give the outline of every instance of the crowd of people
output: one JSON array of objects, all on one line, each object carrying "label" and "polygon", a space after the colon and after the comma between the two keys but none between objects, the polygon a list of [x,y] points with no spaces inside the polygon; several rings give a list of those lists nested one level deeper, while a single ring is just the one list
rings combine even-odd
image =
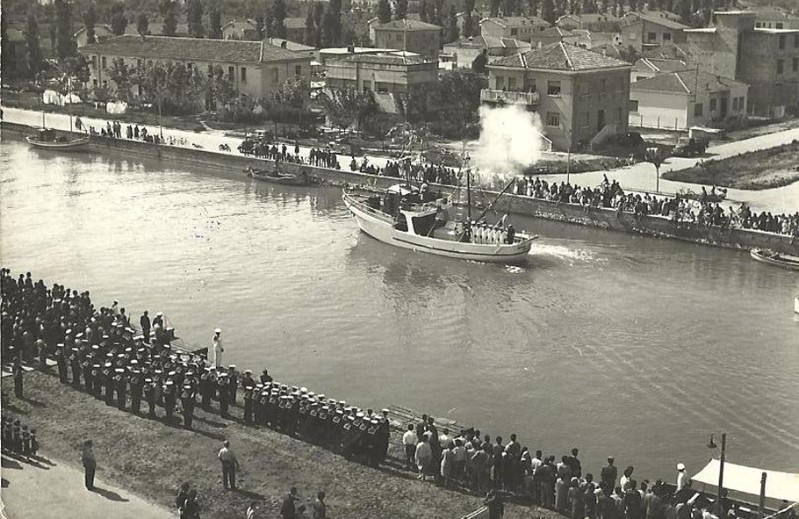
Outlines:
[{"label": "crowd of people", "polygon": [[719,198],[713,189],[709,194],[703,186],[701,193],[692,198],[680,195],[673,197],[660,197],[646,193],[642,194],[625,191],[616,180],[610,181],[605,174],[601,184],[594,188],[563,182],[548,182],[537,177],[522,177],[517,180],[514,194],[558,202],[578,205],[588,208],[611,208],[621,212],[629,212],[638,215],[653,215],[669,218],[676,222],[695,223],[706,227],[711,226],[726,228],[749,229],[793,236],[799,235],[799,213],[774,215],[769,212],[754,213],[748,205],[743,203],[737,208],[730,206],[726,208],[718,202]]},{"label": "crowd of people", "polygon": [[456,185],[460,179],[457,170],[440,164],[422,163],[412,163],[408,160],[404,161],[387,161],[385,167],[381,168],[373,164],[369,163],[368,157],[364,156],[360,163],[353,155],[350,162],[350,170],[372,175],[399,178],[405,178],[406,174],[406,167],[411,169],[407,173],[412,181],[423,183],[435,183],[443,185]]},{"label": "crowd of people", "polygon": [[[36,360],[43,369],[54,359],[60,381],[130,413],[142,414],[141,403],[146,402],[148,416],[155,419],[160,407],[165,423],[191,428],[195,404],[209,411],[214,401],[223,419],[240,404],[243,423],[268,428],[336,452],[349,459],[376,466],[386,461],[392,440],[391,425],[387,408],[375,413],[300,387],[275,382],[266,369],[256,378],[249,369],[240,373],[234,365],[222,366],[221,329],[215,330],[211,360],[202,354],[172,351],[170,329],[165,327],[160,313],[151,321],[146,311],[140,318],[143,333],[137,332],[116,300],[110,307],[95,308],[88,291],[81,292],[56,283],[48,288],[41,280],[34,282],[30,272],[15,278],[8,269],[0,270],[2,305],[2,353],[4,358]],[[664,519],[676,515],[676,519],[713,519],[707,503],[687,500],[692,494],[683,464],[678,465],[677,485],[635,480],[632,465],[619,474],[612,457],[596,478],[583,467],[576,448],[559,458],[528,449],[514,433],[507,442],[472,428],[452,432],[436,425],[436,419],[426,415],[417,423],[408,423],[406,432],[393,438],[404,448],[404,463],[422,479],[430,479],[447,488],[457,487],[486,495],[486,505],[500,510],[503,492],[549,508],[575,519]],[[26,432],[16,418],[3,416],[3,448],[18,449],[23,455],[36,453],[35,431]],[[221,464],[224,488],[236,489],[237,460],[226,440],[217,456]],[[177,503],[183,518],[196,519],[199,515],[196,492],[182,486]],[[89,441],[82,449],[87,489],[92,487],[96,463]],[[298,506],[290,512],[287,502],[296,502],[296,489],[285,498],[283,516],[289,519],[303,516]],[[724,511],[731,519],[737,512],[731,504]],[[179,401],[182,420],[174,415]],[[317,501],[324,506],[324,494],[320,492]]]},{"label": "crowd of people", "polygon": [[23,422],[17,417],[9,413],[4,408],[0,417],[2,425],[2,452],[9,453],[29,459],[36,457],[39,449],[39,443],[36,434],[36,429]]}]

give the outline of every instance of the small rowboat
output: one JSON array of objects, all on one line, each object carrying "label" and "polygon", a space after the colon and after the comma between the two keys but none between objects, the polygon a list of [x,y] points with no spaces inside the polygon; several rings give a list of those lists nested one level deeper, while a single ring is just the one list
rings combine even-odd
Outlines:
[{"label": "small rowboat", "polygon": [[799,270],[799,257],[775,252],[768,249],[752,249],[750,252],[750,256],[754,259],[761,262],[793,270]]},{"label": "small rowboat", "polygon": [[26,141],[33,146],[45,149],[60,151],[81,151],[85,150],[91,140],[89,136],[75,138],[56,135],[55,130],[49,129],[42,129],[34,136],[30,136],[26,137]]},{"label": "small rowboat", "polygon": [[306,173],[296,174],[290,174],[260,169],[247,168],[246,171],[249,177],[257,180],[279,184],[299,186],[309,185],[311,183],[309,178]]}]

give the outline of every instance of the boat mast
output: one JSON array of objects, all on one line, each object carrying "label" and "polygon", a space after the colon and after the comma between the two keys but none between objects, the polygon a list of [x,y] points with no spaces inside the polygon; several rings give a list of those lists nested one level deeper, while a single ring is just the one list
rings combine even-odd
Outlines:
[{"label": "boat mast", "polygon": [[497,195],[486,207],[480,214],[477,219],[478,222],[492,207],[507,190],[517,181],[514,177]]},{"label": "boat mast", "polygon": [[470,183],[471,172],[470,168],[466,168],[466,175],[467,197],[467,224],[471,224],[472,219],[471,218],[471,181]]}]

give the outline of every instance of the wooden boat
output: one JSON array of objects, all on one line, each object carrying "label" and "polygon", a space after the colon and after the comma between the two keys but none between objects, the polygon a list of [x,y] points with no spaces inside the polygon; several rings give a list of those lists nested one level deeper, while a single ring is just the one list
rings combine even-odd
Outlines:
[{"label": "wooden boat", "polygon": [[278,171],[273,171],[262,169],[247,168],[246,171],[249,177],[257,180],[279,184],[300,186],[309,185],[312,181],[305,172],[298,174],[292,174],[282,173]]},{"label": "wooden boat", "polygon": [[[533,242],[537,237],[505,229],[504,240],[495,238],[504,235],[498,226],[470,225],[471,217],[464,222],[449,221],[448,212],[451,207],[446,199],[432,200],[413,186],[396,185],[389,188],[384,195],[357,195],[344,190],[343,201],[355,218],[361,230],[379,241],[403,248],[447,257],[486,262],[515,263],[522,262],[527,258]],[[487,228],[493,238],[480,238]]]},{"label": "wooden boat", "polygon": [[752,249],[750,252],[750,256],[758,261],[772,265],[794,270],[799,270],[799,257],[785,254],[778,253],[768,249]]},{"label": "wooden boat", "polygon": [[86,149],[91,140],[89,136],[81,137],[67,137],[62,135],[58,135],[54,129],[40,129],[36,135],[26,137],[27,142],[32,145],[40,148],[59,151],[82,151]]}]

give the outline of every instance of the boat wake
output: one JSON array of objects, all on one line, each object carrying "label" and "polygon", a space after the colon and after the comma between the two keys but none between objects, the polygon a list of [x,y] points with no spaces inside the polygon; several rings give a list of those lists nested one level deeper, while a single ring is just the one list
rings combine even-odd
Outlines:
[{"label": "boat wake", "polygon": [[578,249],[572,248],[562,245],[539,243],[535,246],[533,251],[535,255],[539,254],[553,256],[568,261],[572,264],[579,262],[585,263],[603,261],[601,258],[596,257],[593,251],[585,249]]}]

